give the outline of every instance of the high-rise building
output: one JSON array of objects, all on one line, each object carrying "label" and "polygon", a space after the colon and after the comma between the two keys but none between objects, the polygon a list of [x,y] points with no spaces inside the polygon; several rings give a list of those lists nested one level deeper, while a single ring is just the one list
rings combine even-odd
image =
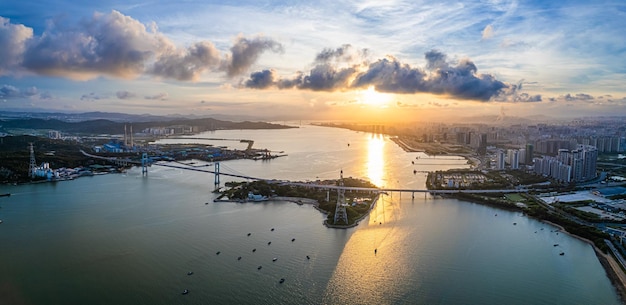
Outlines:
[{"label": "high-rise building", "polygon": [[498,150],[497,154],[497,158],[496,169],[499,170],[504,170],[505,166],[505,154],[503,150]]},{"label": "high-rise building", "polygon": [[532,164],[534,156],[533,157],[534,152],[534,148],[533,144],[526,144],[526,150],[524,163],[527,165],[528,165]]}]

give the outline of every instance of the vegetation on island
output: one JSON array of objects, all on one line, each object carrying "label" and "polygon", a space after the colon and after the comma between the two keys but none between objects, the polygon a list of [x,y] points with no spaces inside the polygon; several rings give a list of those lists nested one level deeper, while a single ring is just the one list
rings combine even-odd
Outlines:
[{"label": "vegetation on island", "polygon": [[[327,223],[333,225],[334,216],[336,208],[338,195],[336,190],[325,190],[321,188],[287,184],[279,181],[264,181],[243,182],[227,182],[224,187],[218,191],[220,195],[217,200],[228,200],[241,202],[248,200],[248,194],[260,195],[267,198],[280,197],[306,198],[317,201],[316,207],[321,211],[327,214]],[[369,211],[378,193],[370,191],[347,191],[345,194],[348,224],[340,224],[343,226],[352,226],[366,215]],[[352,187],[378,188],[369,181],[354,178],[343,178],[344,186]],[[319,180],[312,183],[318,185],[339,185],[339,180]]]}]

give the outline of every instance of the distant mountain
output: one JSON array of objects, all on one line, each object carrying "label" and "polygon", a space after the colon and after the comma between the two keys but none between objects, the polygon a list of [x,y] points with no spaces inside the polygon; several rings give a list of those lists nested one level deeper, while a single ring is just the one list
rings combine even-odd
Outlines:
[{"label": "distant mountain", "polygon": [[0,130],[15,129],[49,129],[69,133],[98,134],[124,134],[124,125],[131,124],[134,131],[138,132],[144,129],[153,127],[190,126],[195,126],[200,131],[224,129],[272,129],[293,128],[288,126],[261,122],[249,122],[251,121],[238,122],[224,121],[210,118],[192,119],[173,119],[157,121],[145,121],[123,122],[101,119],[73,122],[64,121],[57,119],[49,119],[33,118],[21,119],[14,118],[0,120]]}]

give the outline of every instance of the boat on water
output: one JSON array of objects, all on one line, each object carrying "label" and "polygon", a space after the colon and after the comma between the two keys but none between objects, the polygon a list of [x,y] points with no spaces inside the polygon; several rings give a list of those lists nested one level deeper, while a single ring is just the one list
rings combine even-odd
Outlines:
[{"label": "boat on water", "polygon": [[257,270],[258,269],[259,271],[262,267],[263,266],[258,266]]},{"label": "boat on water", "polygon": [[285,279],[283,278],[282,277],[279,281],[280,284],[284,283]]},{"label": "boat on water", "polygon": [[277,261],[277,258],[276,257],[272,259],[273,262]]},{"label": "boat on water", "polygon": [[256,248],[255,247],[252,251],[252,252],[256,252]]},{"label": "boat on water", "polygon": [[276,229],[272,228],[271,227],[271,231],[274,231]]},{"label": "boat on water", "polygon": [[565,253],[563,252],[562,251],[559,255],[563,256]]},{"label": "boat on water", "polygon": [[0,194],[0,197],[9,197],[12,195],[9,193],[3,193],[5,194]]},{"label": "boat on water", "polygon": [[295,238],[291,238],[293,239],[290,241],[294,242],[295,240]]},{"label": "boat on water", "polygon": [[251,234],[252,233],[247,233],[247,236],[250,236]]},{"label": "boat on water", "polygon": [[218,255],[222,252],[218,251],[217,250],[216,255]]},{"label": "boat on water", "polygon": [[306,258],[309,259],[310,259],[310,256],[307,255]]},{"label": "boat on water", "polygon": [[271,241],[267,243],[269,244],[267,245],[271,245]]},{"label": "boat on water", "polygon": [[184,289],[181,294],[184,295],[188,294],[189,292],[189,290],[188,289]]},{"label": "boat on water", "polygon": [[557,244],[552,245],[555,247],[559,246],[558,242]]},{"label": "boat on water", "polygon": [[192,275],[195,273],[192,271],[190,271],[186,274],[188,275]]},{"label": "boat on water", "polygon": [[239,255],[238,260],[241,260],[243,258],[240,256]]}]

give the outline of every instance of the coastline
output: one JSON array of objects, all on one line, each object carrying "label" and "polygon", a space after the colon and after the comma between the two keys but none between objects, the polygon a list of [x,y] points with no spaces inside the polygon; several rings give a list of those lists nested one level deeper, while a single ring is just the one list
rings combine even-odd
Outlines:
[{"label": "coastline", "polygon": [[567,235],[587,243],[592,247],[596,256],[603,267],[609,279],[615,288],[622,304],[626,304],[626,274],[617,261],[611,254],[605,254],[590,240],[566,231],[561,225],[545,220],[539,220],[542,222],[549,224],[558,228],[560,232],[567,234]]},{"label": "coastline", "polygon": [[[593,249],[595,254],[606,273],[607,276],[616,290],[622,304],[626,304],[626,272],[621,267],[619,262],[610,254],[605,254],[590,240],[566,231],[562,226],[546,220],[534,218],[540,221],[556,227],[562,232],[572,237],[576,238],[589,244]],[[393,137],[390,139],[407,152],[422,152],[426,153],[426,151],[413,148],[397,137]],[[481,163],[479,159],[467,154],[451,154],[447,153],[444,155],[458,155],[463,157],[476,167],[478,167]],[[481,202],[473,202],[478,204],[489,205]],[[496,206],[488,205],[494,208],[502,208]],[[471,200],[461,199],[467,201]]]}]

